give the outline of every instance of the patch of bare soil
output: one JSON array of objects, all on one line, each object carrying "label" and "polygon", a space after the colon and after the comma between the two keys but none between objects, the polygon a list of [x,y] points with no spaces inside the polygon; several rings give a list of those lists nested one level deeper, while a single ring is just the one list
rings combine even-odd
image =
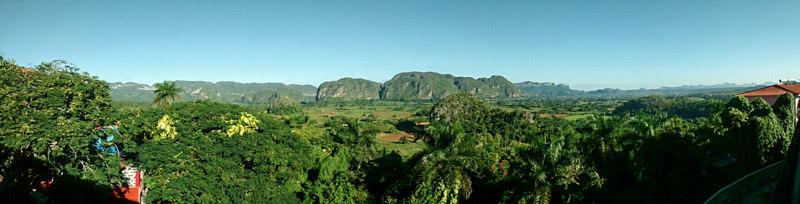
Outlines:
[{"label": "patch of bare soil", "polygon": [[399,134],[387,135],[378,137],[378,139],[380,139],[395,142],[399,142],[402,137],[406,137],[410,140],[413,140],[414,136],[412,134],[406,133],[403,133]]},{"label": "patch of bare soil", "polygon": [[543,117],[547,117],[554,116],[559,118],[567,116],[569,116],[569,114],[542,114],[539,116]]}]

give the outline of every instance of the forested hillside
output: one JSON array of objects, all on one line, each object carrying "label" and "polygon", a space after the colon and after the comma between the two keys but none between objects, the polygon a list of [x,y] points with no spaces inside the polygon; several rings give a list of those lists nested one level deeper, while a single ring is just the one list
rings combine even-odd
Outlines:
[{"label": "forested hillside", "polygon": [[455,77],[449,74],[441,74],[433,72],[407,72],[397,74],[390,80],[384,83],[380,94],[382,99],[389,100],[399,100],[403,101],[414,100],[420,100],[441,99],[449,95],[461,92],[467,92],[483,98],[517,98],[523,95],[518,87],[501,76],[493,76],[489,78],[478,78],[477,80],[470,77]]},{"label": "forested hillside", "polygon": [[295,101],[304,101],[305,97],[303,92],[295,89],[284,88],[280,88],[276,90],[265,90],[257,92],[251,96],[243,96],[241,102],[244,103],[267,104],[269,104],[276,99],[283,97],[289,98]]},{"label": "forested hillside", "polygon": [[582,94],[584,92],[577,90],[572,90],[568,85],[564,84],[556,84],[548,82],[542,83],[526,81],[525,82],[517,83],[516,84],[522,91],[526,92],[529,96],[536,97],[541,97],[564,96],[574,96]]},{"label": "forested hillside", "polygon": [[320,85],[317,94],[317,101],[346,101],[362,99],[363,100],[372,100],[380,98],[379,93],[381,89],[381,84],[376,82],[370,81],[365,79],[343,78],[336,81],[325,82]]},{"label": "forested hillside", "polygon": [[670,96],[679,96],[718,97],[720,99],[724,99],[734,94],[753,90],[764,87],[765,85],[748,84],[746,85],[737,85],[728,83],[717,85],[701,86],[703,85],[693,86],[665,87],[657,89],[641,89],[625,90],[610,88],[601,89],[589,91],[575,90],[571,89],[567,84],[557,84],[548,82],[542,83],[526,81],[527,82],[515,83],[522,91],[526,92],[528,96],[536,98],[588,98],[592,97],[619,98],[624,98],[626,99],[653,95]]},{"label": "forested hillside", "polygon": [[[574,90],[564,84],[530,82],[512,83],[502,76],[493,76],[486,78],[456,77],[449,74],[441,74],[433,72],[407,72],[397,74],[390,80],[382,84],[364,79],[346,78],[322,83],[318,88],[311,85],[287,85],[280,83],[256,83],[185,81],[174,81],[178,87],[187,91],[180,95],[186,100],[208,100],[226,103],[269,104],[271,100],[280,96],[288,97],[299,102],[338,102],[360,100],[416,101],[421,100],[437,100],[454,93],[466,92],[485,99],[511,99],[524,97],[553,99],[584,98],[615,98],[628,99],[653,95],[670,96],[692,96],[705,98],[728,99],[732,94],[744,92],[763,87],[763,85],[751,86],[728,84],[705,86],[664,87],[657,89],[622,90],[609,88],[590,91]],[[155,88],[141,83],[110,83],[110,95],[116,101],[148,102],[152,99]]]},{"label": "forested hillside", "polygon": [[382,84],[363,79],[343,78],[336,81],[325,82],[321,84],[317,93],[317,101],[338,101],[371,100],[379,99],[383,100],[396,101],[437,100],[454,93],[467,92],[482,98],[517,98],[524,95],[518,87],[501,76],[494,76],[486,78],[457,77],[447,74],[441,74],[433,72],[407,72],[397,74],[390,80]]},{"label": "forested hillside", "polygon": [[[225,103],[242,102],[247,102],[252,101],[256,93],[263,91],[273,91],[284,90],[279,92],[286,93],[288,89],[298,91],[304,96],[297,101],[313,100],[316,93],[316,87],[309,85],[296,85],[294,84],[288,85],[280,83],[250,83],[228,82],[219,82],[215,83],[202,81],[167,81],[170,82],[175,82],[178,87],[186,91],[181,96],[186,100],[208,100]],[[110,84],[110,95],[114,100],[123,101],[142,101],[140,102],[152,101],[155,88],[149,85],[133,83],[121,83],[117,82]],[[265,95],[264,93],[259,95]]]}]

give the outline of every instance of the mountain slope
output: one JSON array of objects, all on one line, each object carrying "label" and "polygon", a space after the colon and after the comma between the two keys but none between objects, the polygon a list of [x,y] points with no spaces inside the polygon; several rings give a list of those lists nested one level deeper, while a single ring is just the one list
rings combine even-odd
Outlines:
[{"label": "mountain slope", "polygon": [[[281,89],[296,90],[306,96],[314,96],[316,93],[316,87],[309,85],[287,85],[280,83],[244,83],[224,81],[215,83],[202,81],[167,81],[170,82],[175,82],[177,87],[184,89],[187,92],[180,96],[185,100],[209,100],[226,103],[239,102],[243,100],[243,97],[253,96],[257,92],[268,90],[273,91]],[[155,87],[149,85],[134,83],[124,83],[116,82],[114,83],[109,83],[110,87],[110,94],[113,100],[136,101],[153,101]]]},{"label": "mountain slope", "polygon": [[381,93],[381,98],[387,100],[423,100],[440,99],[455,93],[467,92],[481,98],[513,98],[520,97],[524,94],[518,87],[501,76],[494,76],[487,78],[455,77],[449,74],[441,74],[433,72],[407,72],[398,74],[384,84]]},{"label": "mountain slope", "polygon": [[359,99],[364,99],[371,100],[380,98],[379,94],[381,87],[380,83],[358,78],[343,78],[336,81],[323,82],[318,88],[316,100],[319,101],[347,101]]}]

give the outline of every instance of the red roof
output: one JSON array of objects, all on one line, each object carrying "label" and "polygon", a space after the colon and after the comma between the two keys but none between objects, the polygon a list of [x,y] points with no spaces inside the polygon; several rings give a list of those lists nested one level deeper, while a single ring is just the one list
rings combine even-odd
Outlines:
[{"label": "red roof", "polygon": [[790,85],[784,84],[779,84],[771,86],[752,91],[740,94],[737,94],[737,96],[778,96],[787,93],[791,93],[795,95],[800,94],[800,84],[794,84]]}]

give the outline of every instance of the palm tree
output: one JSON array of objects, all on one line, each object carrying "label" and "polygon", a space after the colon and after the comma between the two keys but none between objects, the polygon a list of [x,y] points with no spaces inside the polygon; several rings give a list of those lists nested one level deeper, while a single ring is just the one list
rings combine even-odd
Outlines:
[{"label": "palm tree", "polygon": [[186,92],[182,88],[177,88],[174,82],[170,83],[166,82],[159,84],[155,84],[156,89],[154,92],[156,96],[153,102],[153,107],[166,104],[167,105],[172,105],[173,101],[176,99],[183,101],[183,98],[179,95]]},{"label": "palm tree", "polygon": [[624,122],[622,118],[618,117],[609,118],[602,116],[592,116],[589,118],[591,131],[589,137],[587,137],[582,146],[587,147],[587,151],[589,158],[593,161],[598,163],[600,167],[605,167],[608,163],[609,157],[613,157],[615,152],[620,151],[619,141],[622,130],[621,131],[621,126]]},{"label": "palm tree", "polygon": [[466,133],[460,124],[456,123],[451,127],[442,126],[437,123],[427,128],[427,132],[429,136],[427,143],[427,148],[417,162],[416,166],[416,170],[419,174],[417,187],[412,198],[412,203],[456,203],[460,200],[468,199],[472,191],[472,180],[469,175],[479,170],[481,165],[478,154],[475,148],[480,146],[473,136]]},{"label": "palm tree", "polygon": [[555,134],[535,135],[535,137],[540,137],[540,140],[536,140],[531,144],[518,147],[516,151],[519,153],[519,157],[526,161],[518,165],[513,179],[517,179],[522,183],[524,187],[518,191],[522,195],[518,203],[551,203],[553,195],[560,195],[561,202],[569,202],[570,199],[580,199],[576,193],[586,189],[601,186],[603,182],[599,175],[592,167],[588,166],[583,162],[581,154],[576,148],[567,141],[567,137],[570,133],[559,132]]}]

